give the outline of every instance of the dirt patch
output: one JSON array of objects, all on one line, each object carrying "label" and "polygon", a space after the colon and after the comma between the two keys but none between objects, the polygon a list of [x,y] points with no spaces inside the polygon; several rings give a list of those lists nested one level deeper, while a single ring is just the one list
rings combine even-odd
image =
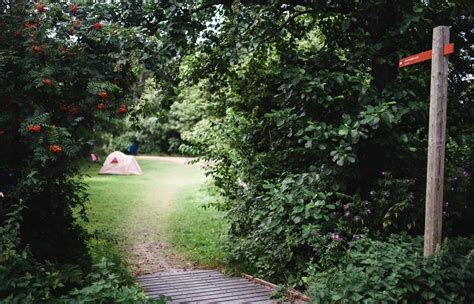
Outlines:
[{"label": "dirt patch", "polygon": [[181,256],[177,255],[171,245],[163,242],[147,242],[130,245],[126,248],[129,254],[128,261],[132,268],[133,275],[141,275],[162,272],[177,272],[195,269],[198,269],[198,266],[185,261]]},{"label": "dirt patch", "polygon": [[187,165],[194,158],[180,157],[138,156],[138,160],[152,160],[161,163],[167,163],[166,166],[144,168],[143,184],[136,188],[136,205],[130,211],[126,219],[127,225],[125,249],[128,253],[128,261],[134,275],[141,275],[160,272],[175,272],[194,269],[199,267],[183,258],[167,240],[167,219],[173,208],[174,200],[177,194],[194,185],[204,183],[205,177],[198,165]]}]

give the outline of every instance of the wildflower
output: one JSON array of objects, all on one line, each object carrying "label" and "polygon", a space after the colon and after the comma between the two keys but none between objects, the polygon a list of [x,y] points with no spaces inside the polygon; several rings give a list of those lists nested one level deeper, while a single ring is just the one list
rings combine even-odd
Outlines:
[{"label": "wildflower", "polygon": [[367,214],[370,214],[368,215],[372,214],[372,209],[368,208],[367,210]]},{"label": "wildflower", "polygon": [[350,217],[351,215],[352,214],[348,211],[346,212],[345,212],[344,216],[346,217]]},{"label": "wildflower", "polygon": [[448,202],[447,200],[444,204],[444,208],[448,208],[449,203]]},{"label": "wildflower", "polygon": [[410,196],[409,196],[411,200],[412,198],[412,201],[415,197],[415,196],[414,192],[410,192]]},{"label": "wildflower", "polygon": [[469,178],[471,174],[469,174],[471,173],[466,170],[463,171],[463,176],[467,178],[468,176]]},{"label": "wildflower", "polygon": [[360,239],[360,235],[359,234],[355,234],[355,232],[352,236],[352,240],[356,240]]},{"label": "wildflower", "polygon": [[386,174],[386,172],[385,171],[381,171],[381,173],[379,173],[383,176],[387,175]]},{"label": "wildflower", "polygon": [[360,221],[361,220],[360,216],[354,216],[353,220],[356,222]]},{"label": "wildflower", "polygon": [[331,233],[331,238],[334,240],[338,241],[342,241],[343,239],[340,235],[339,233]]},{"label": "wildflower", "polygon": [[372,196],[376,195],[375,194],[375,191],[373,190],[372,190],[368,193]]},{"label": "wildflower", "polygon": [[349,204],[344,204],[343,207],[344,210],[348,210],[349,208]]}]

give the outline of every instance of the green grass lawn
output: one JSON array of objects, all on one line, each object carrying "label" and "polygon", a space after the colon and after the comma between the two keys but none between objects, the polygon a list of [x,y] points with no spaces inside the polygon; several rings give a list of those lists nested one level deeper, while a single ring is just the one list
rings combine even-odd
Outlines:
[{"label": "green grass lawn", "polygon": [[152,240],[171,243],[176,247],[176,252],[184,256],[191,262],[197,263],[202,266],[216,266],[221,264],[224,258],[224,253],[220,246],[220,236],[225,226],[225,222],[214,208],[203,209],[202,206],[214,201],[219,197],[211,191],[207,185],[207,180],[202,171],[197,165],[193,166],[149,160],[139,160],[144,176],[121,176],[97,175],[100,166],[95,165],[87,169],[87,175],[85,181],[89,188],[90,199],[88,205],[89,222],[84,224],[90,232],[97,232],[97,238],[91,242],[91,250],[96,259],[105,256],[110,258],[122,268],[126,267],[124,260],[124,247]]},{"label": "green grass lawn", "polygon": [[180,253],[190,260],[204,266],[213,268],[218,267],[223,267],[225,263],[225,253],[221,245],[222,244],[221,235],[225,228],[226,223],[221,214],[212,207],[207,207],[208,204],[216,202],[219,198],[218,194],[209,187],[200,185],[188,189],[177,197],[168,221],[168,239],[171,243],[175,244]]}]

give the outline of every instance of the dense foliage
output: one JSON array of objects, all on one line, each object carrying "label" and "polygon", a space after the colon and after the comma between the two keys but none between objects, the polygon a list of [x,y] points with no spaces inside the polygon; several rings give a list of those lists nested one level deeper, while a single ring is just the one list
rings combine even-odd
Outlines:
[{"label": "dense foliage", "polygon": [[[1,7],[0,31],[0,192],[0,213],[2,245],[1,270],[5,280],[27,278],[20,284],[36,284],[37,276],[48,288],[36,298],[58,297],[85,294],[108,287],[81,288],[94,282],[94,274],[73,282],[57,278],[61,265],[72,264],[87,270],[91,263],[86,246],[87,235],[76,222],[77,217],[85,217],[83,206],[87,196],[77,174],[77,161],[94,147],[91,139],[104,138],[99,132],[109,132],[105,122],[133,111],[125,122],[118,123],[111,134],[123,134],[113,148],[123,149],[130,140],[156,143],[142,150],[173,152],[179,144],[183,153],[192,153],[213,161],[209,172],[227,200],[218,206],[230,221],[227,246],[234,262],[249,271],[279,282],[305,287],[312,271],[325,271],[328,289],[333,289],[330,268],[344,269],[345,253],[352,241],[360,238],[385,240],[392,234],[420,235],[423,227],[429,86],[429,63],[397,70],[398,58],[430,48],[432,27],[449,24],[456,51],[450,58],[448,132],[443,234],[453,236],[473,234],[474,198],[474,111],[472,105],[472,19],[474,7],[468,0],[417,1],[413,0],[327,1],[286,0],[250,1],[166,1],[147,4],[133,1],[114,6],[96,5],[89,8],[74,5],[34,3],[26,6]],[[419,266],[418,258],[412,255],[420,247],[416,240],[414,245],[387,243],[397,252]],[[353,247],[373,253],[383,243],[364,241]],[[145,71],[155,77],[142,98],[143,78]],[[16,281],[2,290],[2,295],[15,294]],[[106,285],[120,289],[119,283],[112,278]],[[445,256],[441,262],[460,266]],[[473,274],[467,267],[466,280]],[[139,297],[132,289],[130,297]]]},{"label": "dense foliage", "polygon": [[352,303],[425,303],[433,299],[438,303],[472,303],[474,296],[472,292],[474,288],[474,240],[463,238],[454,239],[447,242],[437,256],[429,260],[424,260],[421,254],[423,246],[423,238],[393,238],[386,242],[363,239],[352,243],[347,255],[339,267],[314,275],[309,292],[314,303],[329,303],[333,302]]},{"label": "dense foliage", "polygon": [[12,303],[49,302],[127,302],[144,301],[140,288],[126,286],[124,280],[111,272],[114,267],[107,262],[92,266],[87,244],[89,236],[79,224],[78,219],[87,219],[84,207],[87,197],[84,186],[78,176],[78,164],[92,149],[94,135],[92,129],[113,117],[124,117],[133,98],[132,90],[138,74],[134,67],[141,58],[133,52],[140,42],[135,28],[122,26],[112,22],[114,8],[102,5],[87,8],[72,4],[50,4],[36,3],[28,4],[20,1],[11,6],[2,7],[0,22],[0,164],[0,282],[0,298]]},{"label": "dense foliage", "polygon": [[312,267],[326,269],[337,264],[349,241],[363,236],[384,238],[393,233],[419,234],[423,232],[430,65],[425,63],[401,70],[397,70],[398,58],[431,48],[432,27],[442,24],[451,26],[451,39],[456,45],[456,53],[450,57],[450,70],[444,225],[444,235],[472,234],[474,183],[470,173],[474,171],[472,86],[470,82],[472,71],[472,3],[461,1],[351,1],[338,2],[316,1],[266,1],[257,3],[244,1],[224,1],[222,6],[207,6],[208,10],[219,16],[214,28],[204,32],[198,51],[184,61],[186,83],[196,83],[206,79],[204,90],[210,96],[206,119],[187,135],[193,145],[183,147],[183,151],[192,151],[216,162],[209,170],[228,201],[221,206],[230,220],[229,249],[237,263],[274,280],[304,285],[307,272]]}]

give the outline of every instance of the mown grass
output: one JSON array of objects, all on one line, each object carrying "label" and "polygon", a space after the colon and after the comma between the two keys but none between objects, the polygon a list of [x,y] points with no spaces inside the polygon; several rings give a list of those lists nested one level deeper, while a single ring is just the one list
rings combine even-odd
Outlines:
[{"label": "mown grass", "polygon": [[221,215],[214,209],[202,209],[203,206],[215,201],[218,197],[206,184],[206,179],[201,169],[197,166],[189,166],[171,163],[165,163],[154,160],[138,160],[144,172],[144,176],[105,176],[97,175],[100,165],[87,166],[86,172],[89,176],[84,180],[88,187],[90,198],[87,205],[89,221],[83,224],[88,231],[95,234],[89,245],[94,261],[99,261],[102,257],[106,257],[117,265],[117,270],[125,275],[129,274],[129,268],[126,261],[126,253],[124,249],[127,245],[134,244],[150,239],[170,242],[176,246],[177,252],[198,265],[206,267],[214,267],[222,265],[225,258],[224,252],[220,246],[220,236],[225,227],[225,222]]},{"label": "mown grass", "polygon": [[168,238],[176,247],[179,252],[188,259],[202,266],[212,268],[218,268],[225,267],[226,254],[223,247],[222,236],[225,230],[226,222],[222,214],[213,207],[207,206],[211,203],[215,203],[219,198],[218,194],[209,186],[201,185],[189,189],[183,193],[175,200],[168,224]]}]

